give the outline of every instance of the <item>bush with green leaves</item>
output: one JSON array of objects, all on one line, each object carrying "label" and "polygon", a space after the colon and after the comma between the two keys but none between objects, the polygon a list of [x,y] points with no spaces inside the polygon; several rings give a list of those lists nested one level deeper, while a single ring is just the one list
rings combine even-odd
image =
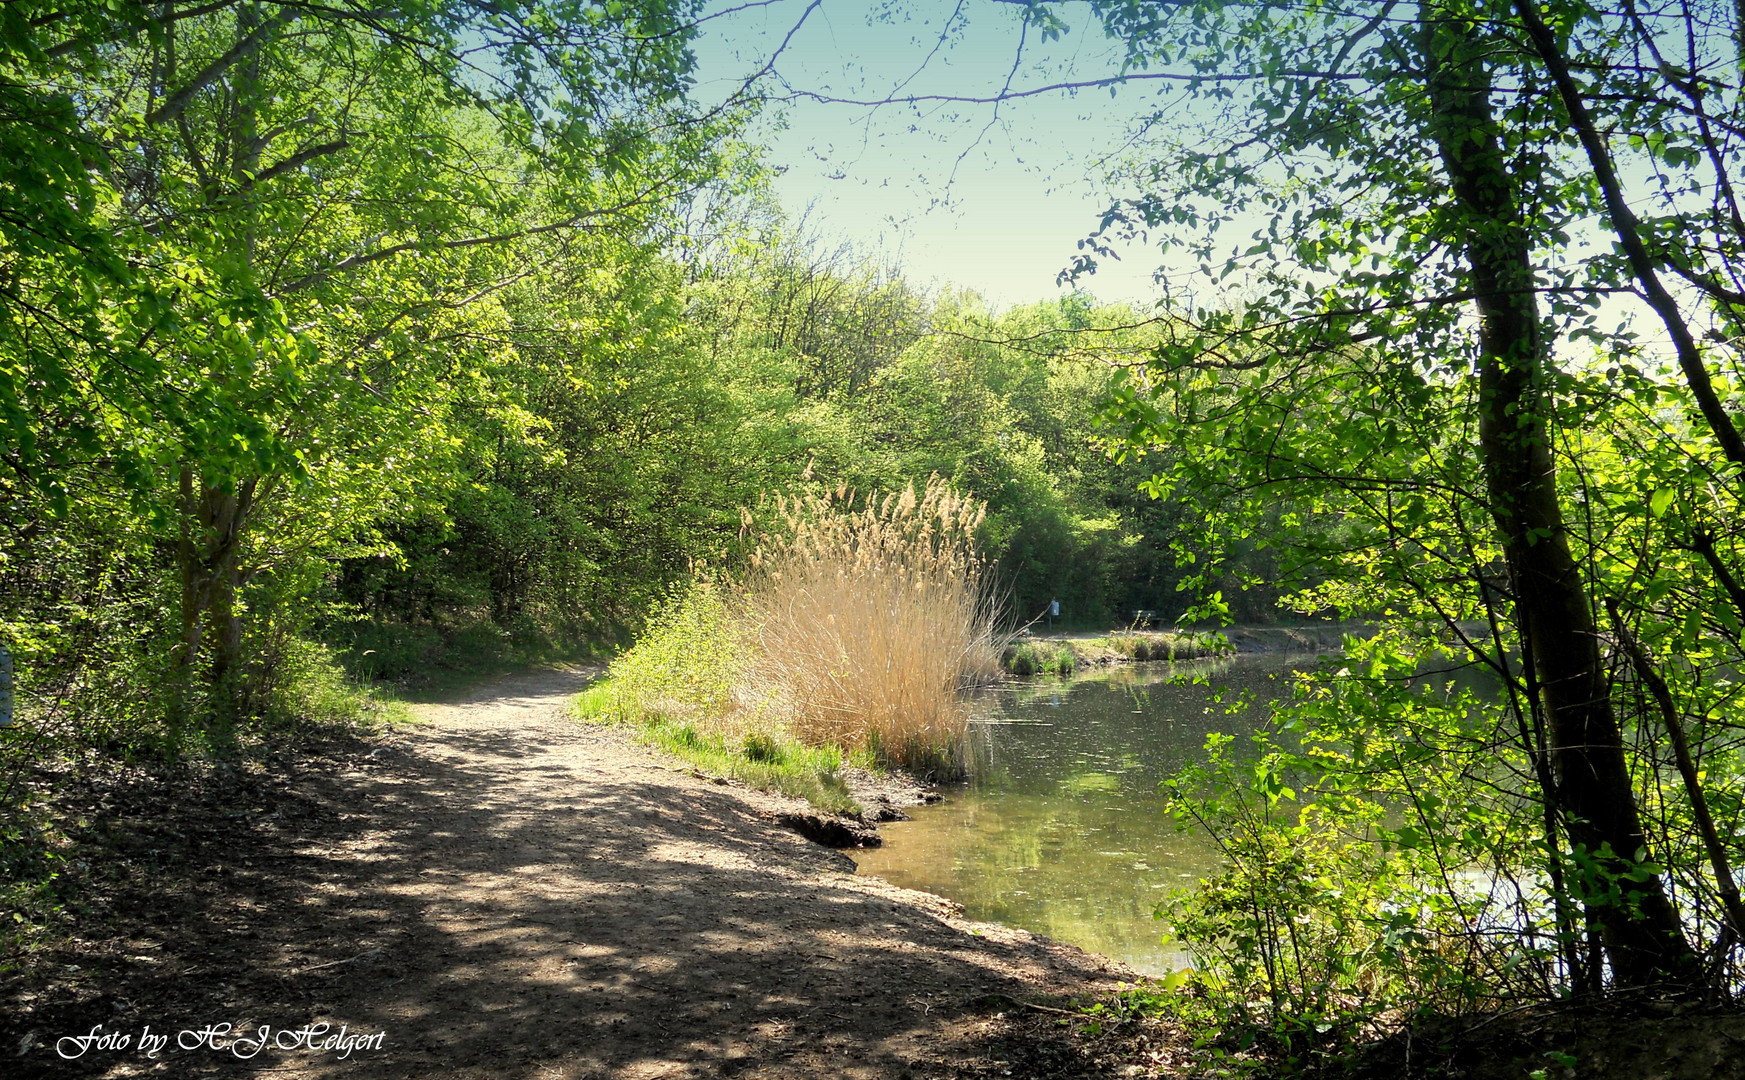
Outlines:
[{"label": "bush with green leaves", "polygon": [[1494,1008],[1503,1001],[1556,996],[1569,979],[1571,906],[1621,901],[1621,893],[1601,876],[1605,863],[1553,853],[1547,879],[1543,807],[1512,793],[1521,771],[1533,768],[1503,705],[1480,684],[1425,672],[1450,649],[1385,635],[1369,643],[1350,642],[1348,658],[1303,677],[1272,720],[1245,743],[1220,734],[1208,742],[1208,760],[1168,782],[1179,823],[1213,836],[1225,858],[1223,869],[1160,905],[1158,915],[1195,958],[1197,985],[1247,1031],[1292,1054],[1422,1011],[1456,1016]]},{"label": "bush with green leaves", "polygon": [[635,645],[612,662],[610,687],[620,710],[638,718],[659,716],[686,722],[708,718],[716,722],[742,710],[735,691],[744,678],[748,661],[748,641],[743,623],[724,588],[705,581],[673,594],[655,613]]}]

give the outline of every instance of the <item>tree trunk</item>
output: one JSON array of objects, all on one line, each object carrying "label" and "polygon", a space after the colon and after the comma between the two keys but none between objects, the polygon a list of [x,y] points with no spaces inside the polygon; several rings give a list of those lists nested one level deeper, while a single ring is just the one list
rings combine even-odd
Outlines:
[{"label": "tree trunk", "polygon": [[[239,543],[253,502],[255,481],[246,481],[229,492],[222,486],[197,482],[192,465],[184,464],[179,471],[181,530],[177,550],[181,589],[180,621],[181,639],[174,667],[174,677],[180,699],[177,709],[183,722],[198,708],[205,719],[223,724],[233,718],[239,701],[237,681],[242,668],[242,625],[236,602],[241,580]],[[197,703],[193,691],[196,678],[206,683],[205,703]]]},{"label": "tree trunk", "polygon": [[1647,847],[1584,580],[1572,553],[1557,494],[1545,384],[1551,362],[1534,291],[1530,237],[1521,219],[1515,182],[1508,171],[1491,102],[1486,46],[1470,23],[1425,4],[1421,36],[1434,139],[1463,215],[1460,236],[1480,317],[1479,344],[1480,450],[1493,517],[1501,537],[1515,595],[1516,621],[1529,646],[1544,706],[1556,791],[1544,792],[1564,817],[1568,836],[1618,889],[1619,901],[1601,903],[1608,881],[1595,881],[1589,891],[1614,978],[1622,986],[1694,981],[1697,964],[1657,874],[1631,876]]}]

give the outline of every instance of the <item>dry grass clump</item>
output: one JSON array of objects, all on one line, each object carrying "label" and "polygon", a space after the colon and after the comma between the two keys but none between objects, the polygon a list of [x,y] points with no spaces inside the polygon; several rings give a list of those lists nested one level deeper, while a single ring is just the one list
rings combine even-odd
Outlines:
[{"label": "dry grass clump", "polygon": [[912,485],[899,492],[858,500],[851,491],[778,497],[772,506],[779,528],[760,540],[744,595],[749,623],[756,627],[757,644],[745,675],[756,693],[803,742],[871,750],[883,759],[918,773],[940,776],[959,773],[968,710],[958,692],[963,686],[997,678],[1001,648],[985,564],[974,548],[973,535],[985,516],[985,507],[933,477],[919,494]]}]

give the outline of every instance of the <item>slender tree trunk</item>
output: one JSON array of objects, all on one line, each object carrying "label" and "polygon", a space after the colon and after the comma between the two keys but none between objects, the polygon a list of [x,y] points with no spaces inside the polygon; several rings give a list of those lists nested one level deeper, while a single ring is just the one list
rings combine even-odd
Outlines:
[{"label": "slender tree trunk", "polygon": [[1572,553],[1557,494],[1545,389],[1551,361],[1536,301],[1529,235],[1521,221],[1515,184],[1507,168],[1491,103],[1485,45],[1470,24],[1426,3],[1421,36],[1435,141],[1463,216],[1461,237],[1480,316],[1479,343],[1480,449],[1490,502],[1515,592],[1516,618],[1530,649],[1545,710],[1556,790],[1544,793],[1560,807],[1571,843],[1586,852],[1619,890],[1620,901],[1605,904],[1590,896],[1616,982],[1631,986],[1695,979],[1697,965],[1658,875],[1630,875],[1647,846],[1584,579]]},{"label": "slender tree trunk", "polygon": [[183,464],[179,476],[182,528],[177,550],[181,587],[181,640],[174,669],[183,720],[196,705],[192,692],[195,678],[202,677],[208,689],[207,718],[227,722],[238,704],[237,681],[242,669],[242,623],[237,603],[241,580],[240,541],[252,507],[255,483],[247,480],[231,489],[197,482],[191,465]]},{"label": "slender tree trunk", "polygon": [[[250,515],[257,481],[226,478],[221,481],[198,475],[195,463],[187,462],[180,467],[178,508],[183,521],[177,551],[181,582],[181,640],[176,666],[183,719],[197,705],[192,691],[196,678],[203,679],[207,693],[200,707],[203,720],[223,728],[233,720],[241,704],[243,626],[238,601],[241,584],[240,545]],[[248,56],[234,71],[231,108],[223,151],[228,157],[233,189],[244,192],[259,164],[258,103],[263,91],[258,51]],[[239,277],[250,277],[254,240],[253,210],[246,196],[236,218]],[[259,5],[246,2],[236,10],[236,35],[239,43],[250,40],[261,26]]]},{"label": "slender tree trunk", "polygon": [[211,541],[202,567],[207,593],[207,620],[212,649],[212,660],[209,677],[218,703],[228,719],[238,702],[238,680],[243,666],[241,653],[242,627],[237,602],[240,583],[239,562],[239,543],[246,519],[252,485],[245,485],[237,492],[209,487],[204,494],[202,517]]},{"label": "slender tree trunk", "polygon": [[172,666],[172,684],[175,694],[174,721],[178,726],[184,722],[193,706],[193,679],[200,662],[202,647],[201,634],[204,608],[197,569],[198,564],[193,469],[191,464],[184,462],[178,467],[178,488],[177,509],[179,528],[176,551],[180,585],[180,627],[179,642]]}]

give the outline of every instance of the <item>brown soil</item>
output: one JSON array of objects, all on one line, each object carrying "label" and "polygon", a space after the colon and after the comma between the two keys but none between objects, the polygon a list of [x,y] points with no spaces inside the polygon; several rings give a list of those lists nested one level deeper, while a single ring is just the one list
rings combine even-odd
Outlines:
[{"label": "brown soil", "polygon": [[[774,824],[793,804],[698,777],[632,744],[624,731],[572,723],[563,706],[592,673],[575,667],[509,678],[454,704],[420,709],[426,726],[373,739],[341,738],[244,768],[60,778],[81,851],[105,853],[100,865],[70,861],[85,907],[62,942],[39,948],[0,982],[0,1072],[14,1076],[528,1077],[1057,1077],[1127,1075],[1133,1051],[1078,1037],[1060,1015],[1017,1005],[1106,992],[1129,974],[1103,959],[1013,929],[963,920],[946,900],[854,875],[851,860]],[[329,1024],[322,1037],[381,1033],[380,1049],[267,1049],[245,1061],[248,1045],[177,1050],[177,1035],[224,1023],[286,1043],[311,1024]],[[96,1027],[133,1037],[125,1050],[92,1045],[73,1061],[55,1050]],[[171,1036],[154,1060],[141,1051],[140,1031]]]}]

